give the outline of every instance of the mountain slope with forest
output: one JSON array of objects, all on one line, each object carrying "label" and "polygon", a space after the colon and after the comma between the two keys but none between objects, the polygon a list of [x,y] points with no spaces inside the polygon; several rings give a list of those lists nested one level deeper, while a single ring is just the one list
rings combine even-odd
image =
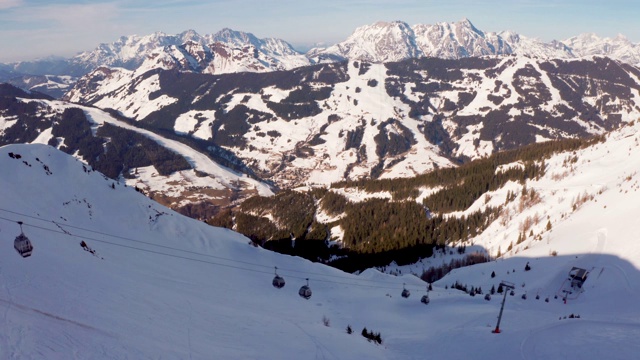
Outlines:
[{"label": "mountain slope with forest", "polygon": [[159,202],[192,217],[203,218],[214,215],[220,206],[228,206],[234,201],[256,194],[271,195],[273,191],[270,185],[260,181],[247,170],[240,166],[224,152],[211,147],[207,148],[192,141],[186,141],[176,136],[162,136],[132,125],[126,120],[95,108],[71,104],[51,99],[42,94],[25,92],[9,85],[0,85],[0,145],[19,143],[35,143],[51,145],[86,162],[89,168],[99,171],[119,184],[128,184]]},{"label": "mountain slope with forest", "polygon": [[242,161],[259,176],[285,189],[308,184],[326,185],[333,182],[366,178],[389,178],[414,176],[433,169],[484,157],[497,151],[514,149],[530,144],[555,139],[582,138],[600,134],[640,118],[640,69],[606,58],[543,61],[524,57],[468,58],[456,60],[425,58],[384,64],[371,64],[357,61],[317,65],[281,73],[206,75],[171,70],[129,71],[103,68],[83,77],[65,97],[67,101],[115,110],[146,128],[186,135],[223,148]]}]

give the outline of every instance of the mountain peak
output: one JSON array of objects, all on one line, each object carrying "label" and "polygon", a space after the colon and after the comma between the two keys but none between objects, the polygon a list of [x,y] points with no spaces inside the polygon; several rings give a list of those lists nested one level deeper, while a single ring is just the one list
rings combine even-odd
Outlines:
[{"label": "mountain peak", "polygon": [[189,29],[179,34],[178,37],[182,39],[183,42],[193,41],[194,42],[200,42],[201,38],[202,38],[195,30],[191,29]]},{"label": "mountain peak", "polygon": [[463,17],[462,19],[457,22],[457,24],[464,25],[468,26],[473,27],[473,25],[470,20],[466,17]]},{"label": "mountain peak", "polygon": [[371,62],[386,62],[397,61],[412,57],[422,56],[415,44],[415,36],[412,29],[407,23],[400,21],[387,22],[380,21],[369,25],[362,26],[358,28],[343,42],[330,47],[324,50],[315,53],[314,56],[331,58],[335,59],[346,58],[366,61]]},{"label": "mountain peak", "polygon": [[224,28],[212,36],[213,41],[225,42],[239,46],[252,45],[259,46],[260,40],[255,36],[253,34],[241,31],[237,31],[229,28]]},{"label": "mountain peak", "polygon": [[395,20],[390,22],[384,21],[378,21],[373,24],[368,26],[381,27],[397,27],[395,26],[404,27],[410,27],[407,23],[399,20]]},{"label": "mountain peak", "polygon": [[483,31],[481,31],[475,27],[469,19],[465,17],[456,23],[455,24],[465,29],[467,29],[476,33],[482,36],[484,36],[485,35]]}]

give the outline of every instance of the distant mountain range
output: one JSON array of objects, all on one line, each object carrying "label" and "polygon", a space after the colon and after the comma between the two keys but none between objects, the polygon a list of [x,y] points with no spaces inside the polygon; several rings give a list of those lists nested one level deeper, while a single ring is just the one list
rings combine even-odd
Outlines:
[{"label": "distant mountain range", "polygon": [[9,82],[22,88],[42,91],[59,98],[68,88],[68,78],[59,82],[51,81],[51,77],[33,83],[34,75],[70,75],[72,80],[101,66],[120,67],[130,70],[157,68],[175,68],[185,71],[213,74],[240,72],[265,72],[290,69],[321,63],[341,61],[346,59],[379,63],[398,61],[410,58],[435,57],[446,59],[457,59],[467,57],[514,54],[544,59],[569,59],[595,55],[608,57],[631,64],[640,64],[640,46],[621,36],[614,38],[600,38],[593,34],[585,34],[562,41],[544,42],[508,31],[498,32],[485,32],[476,28],[467,18],[455,23],[420,24],[413,26],[401,21],[377,23],[360,27],[344,41],[325,48],[314,48],[303,54],[297,51],[286,41],[274,38],[260,39],[249,33],[225,29],[211,35],[201,35],[190,29],[174,36],[159,32],[144,36],[124,36],[112,43],[101,44],[94,50],[81,53],[69,59],[46,59],[35,61],[0,64],[0,81]]}]

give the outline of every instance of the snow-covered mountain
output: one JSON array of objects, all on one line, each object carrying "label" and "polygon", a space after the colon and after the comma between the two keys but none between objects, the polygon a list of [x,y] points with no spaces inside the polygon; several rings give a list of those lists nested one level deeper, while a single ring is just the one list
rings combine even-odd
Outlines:
[{"label": "snow-covered mountain", "polygon": [[202,36],[191,30],[172,36],[160,33],[144,37],[133,36],[121,38],[118,42],[100,45],[98,49],[78,55],[71,60],[77,63],[87,64],[94,69],[101,66],[122,67],[126,69],[177,68],[182,71],[194,71],[203,73],[214,74],[249,71],[260,72],[289,69],[310,64],[309,60],[302,54],[294,50],[291,45],[282,40],[273,38],[259,39],[252,34],[226,28],[215,34]]},{"label": "snow-covered mountain", "polygon": [[592,33],[586,33],[564,40],[563,44],[570,48],[576,56],[582,56],[601,55],[606,56],[632,64],[640,65],[640,44],[635,44],[629,41],[625,36],[621,34],[614,38],[602,38]]},{"label": "snow-covered mountain", "polygon": [[216,211],[217,207],[227,206],[233,201],[257,194],[268,196],[273,194],[269,185],[247,175],[248,171],[235,163],[224,152],[216,151],[216,147],[199,148],[194,144],[183,143],[174,138],[168,138],[134,126],[121,119],[99,109],[48,99],[37,93],[27,93],[3,84],[0,88],[0,101],[5,105],[0,111],[0,145],[15,143],[49,144],[66,152],[102,171],[115,181],[135,188],[161,203],[196,218],[206,218]]},{"label": "snow-covered mountain", "polygon": [[[21,77],[32,78],[36,75],[60,75],[78,77],[103,66],[129,69],[173,68],[185,71],[212,74],[243,72],[264,72],[284,70],[320,63],[342,61],[347,59],[377,63],[396,61],[412,58],[433,57],[448,59],[483,56],[501,56],[514,54],[545,59],[571,59],[587,56],[605,56],[634,65],[640,64],[640,45],[632,43],[621,35],[612,39],[599,37],[593,34],[584,34],[562,41],[552,41],[548,43],[510,31],[486,32],[476,28],[467,18],[454,23],[419,24],[411,26],[402,21],[380,22],[359,27],[345,41],[323,48],[313,48],[303,55],[284,40],[272,38],[259,39],[255,35],[226,28],[214,34],[201,35],[191,29],[175,35],[170,35],[160,32],[144,36],[123,36],[114,42],[100,44],[96,49],[83,52],[69,59],[45,59],[37,61],[0,64],[0,82],[12,79],[18,84]],[[59,89],[55,88],[47,93],[58,98]],[[28,90],[29,79],[22,81]],[[39,83],[51,85],[49,80],[43,80]]]},{"label": "snow-covered mountain", "polygon": [[[63,76],[76,78],[101,67],[123,68],[128,70],[159,68],[175,68],[184,71],[192,71],[213,74],[237,72],[262,72],[291,69],[313,63],[304,55],[298,52],[289,44],[283,40],[274,38],[259,39],[252,34],[226,28],[214,34],[201,35],[193,30],[188,30],[176,35],[170,35],[160,32],[144,36],[133,35],[123,36],[111,43],[103,43],[93,50],[83,52],[69,59],[46,59],[29,62],[21,62],[10,64],[0,64],[0,81],[11,81],[28,90],[46,90],[47,94],[57,97],[62,95],[58,87],[51,89],[51,78]],[[39,76],[41,81],[32,85],[34,76]],[[48,79],[41,78],[46,75]]]},{"label": "snow-covered mountain", "polygon": [[[10,359],[69,358],[116,359],[185,358],[414,359],[426,356],[452,359],[541,358],[630,359],[639,352],[640,320],[638,283],[640,279],[640,249],[634,224],[640,201],[638,170],[640,158],[628,155],[640,150],[639,123],[612,132],[604,142],[576,152],[559,154],[547,159],[547,172],[542,178],[504,187],[479,200],[475,207],[503,201],[506,193],[524,186],[539,192],[541,202],[517,211],[507,211],[476,239],[467,251],[503,250],[503,259],[456,270],[432,285],[427,306],[419,302],[428,285],[410,274],[396,277],[369,270],[356,276],[290,256],[284,256],[251,246],[247,238],[176,214],[134,191],[87,169],[79,160],[46,145],[11,145],[0,148],[0,222],[4,251],[0,251],[0,328],[0,357]],[[508,292],[498,334],[493,334],[503,295],[495,294],[488,300],[449,287],[455,282],[483,289],[485,294],[505,280],[515,286],[513,297]],[[506,251],[522,223],[537,215],[551,222],[552,230],[536,224],[532,230],[536,235]],[[18,222],[35,247],[31,256],[23,259],[11,247],[11,241],[21,232]],[[589,271],[582,287],[571,287],[567,275],[574,266]],[[381,334],[382,346],[366,341],[360,334],[364,328]],[[298,288],[308,281],[313,293],[309,300],[298,297]],[[286,281],[285,287],[277,290],[271,284],[275,269]],[[432,263],[440,264],[449,258],[440,252]],[[399,296],[404,286],[411,294],[407,299]]]},{"label": "snow-covered mountain", "polygon": [[70,90],[78,79],[77,77],[62,75],[34,75],[30,76],[18,76],[7,80],[6,83],[31,91],[37,91],[51,96],[55,98],[61,98],[64,94]]},{"label": "snow-covered mountain", "polygon": [[495,55],[509,55],[513,54],[544,59],[571,59],[587,56],[605,56],[634,65],[640,64],[640,45],[632,43],[622,36],[613,39],[600,38],[593,34],[585,34],[562,41],[555,40],[548,43],[510,31],[486,32],[475,27],[470,20],[465,18],[457,22],[449,23],[445,22],[433,24],[418,24],[411,26],[402,21],[386,22],[379,22],[357,28],[346,40],[326,48],[316,48],[309,51],[306,55],[318,62],[329,60],[346,59],[380,63],[423,57],[434,57],[448,59]]},{"label": "snow-covered mountain", "polygon": [[135,70],[146,62],[163,56],[165,60],[171,59],[183,65],[182,70],[197,71],[214,74],[243,71],[268,71],[289,69],[310,64],[309,60],[302,54],[294,50],[291,45],[280,39],[271,38],[259,39],[252,34],[226,28],[214,34],[201,35],[191,29],[179,34],[171,35],[159,32],[145,36],[124,36],[115,42],[101,44],[94,50],[81,53],[70,59],[72,66],[83,67],[88,71],[105,66]]},{"label": "snow-covered mountain", "polygon": [[181,72],[174,68],[167,70],[134,71],[101,68],[82,78],[66,96],[65,100],[106,109],[111,108],[145,126],[183,134],[220,146],[231,152],[263,178],[272,180],[284,189],[309,183],[326,184],[347,179],[407,177],[422,173],[436,167],[451,166],[451,158],[479,158],[497,151],[551,139],[582,137],[599,134],[640,117],[637,100],[640,95],[640,69],[606,58],[546,61],[523,56],[499,58],[446,60],[434,58],[412,59],[384,65],[352,61],[299,68],[293,71],[263,74],[230,74],[215,76]]},{"label": "snow-covered mountain", "polygon": [[509,54],[513,52],[512,44],[506,41],[500,36],[494,33],[486,33],[478,29],[467,19],[454,23],[439,23],[432,25],[419,24],[413,27],[416,38],[416,44],[426,56],[452,59],[474,56],[499,55]]},{"label": "snow-covered mountain", "polygon": [[535,55],[545,58],[570,58],[574,57],[569,50],[559,51],[551,44],[545,44],[539,41],[507,32],[503,33],[485,32],[477,29],[467,18],[455,23],[418,24],[411,27],[403,21],[381,22],[360,27],[344,41],[324,49],[312,49],[308,55],[313,58],[317,56],[357,60],[380,63],[392,61],[399,61],[411,58],[432,57],[451,59],[492,55],[508,55],[512,54],[527,55]]},{"label": "snow-covered mountain", "polygon": [[363,26],[358,28],[344,41],[323,50],[317,49],[310,50],[309,57],[320,57],[339,58],[381,63],[425,56],[424,52],[416,46],[415,39],[415,35],[413,29],[405,23],[400,21],[390,22],[378,22],[371,25]]}]

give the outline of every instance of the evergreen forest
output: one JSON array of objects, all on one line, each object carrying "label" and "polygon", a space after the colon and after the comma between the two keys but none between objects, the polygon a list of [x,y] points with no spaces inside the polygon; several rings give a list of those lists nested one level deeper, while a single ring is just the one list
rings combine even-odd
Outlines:
[{"label": "evergreen forest", "polygon": [[[468,162],[453,168],[441,168],[412,178],[365,180],[335,183],[328,188],[317,188],[304,192],[287,190],[270,197],[257,196],[247,200],[235,209],[226,209],[207,221],[211,224],[232,228],[250,238],[255,245],[283,253],[305,257],[313,261],[320,261],[347,271],[356,271],[375,266],[384,266],[394,261],[402,266],[432,255],[436,246],[463,244],[483,231],[500,216],[502,206],[492,207],[458,216],[447,216],[453,212],[464,211],[488,192],[499,189],[509,182],[523,182],[545,175],[545,162],[552,154],[577,150],[602,141],[602,136],[593,138],[561,140],[529,145],[519,149],[499,152],[485,158]],[[390,192],[393,198],[373,198],[355,203],[339,193],[352,187],[369,193]],[[415,201],[421,188],[439,189],[419,202]],[[329,230],[337,226],[342,230],[342,242],[336,242]],[[335,219],[327,223],[320,223],[315,216],[320,211]],[[521,166],[502,166],[516,163]]]}]

